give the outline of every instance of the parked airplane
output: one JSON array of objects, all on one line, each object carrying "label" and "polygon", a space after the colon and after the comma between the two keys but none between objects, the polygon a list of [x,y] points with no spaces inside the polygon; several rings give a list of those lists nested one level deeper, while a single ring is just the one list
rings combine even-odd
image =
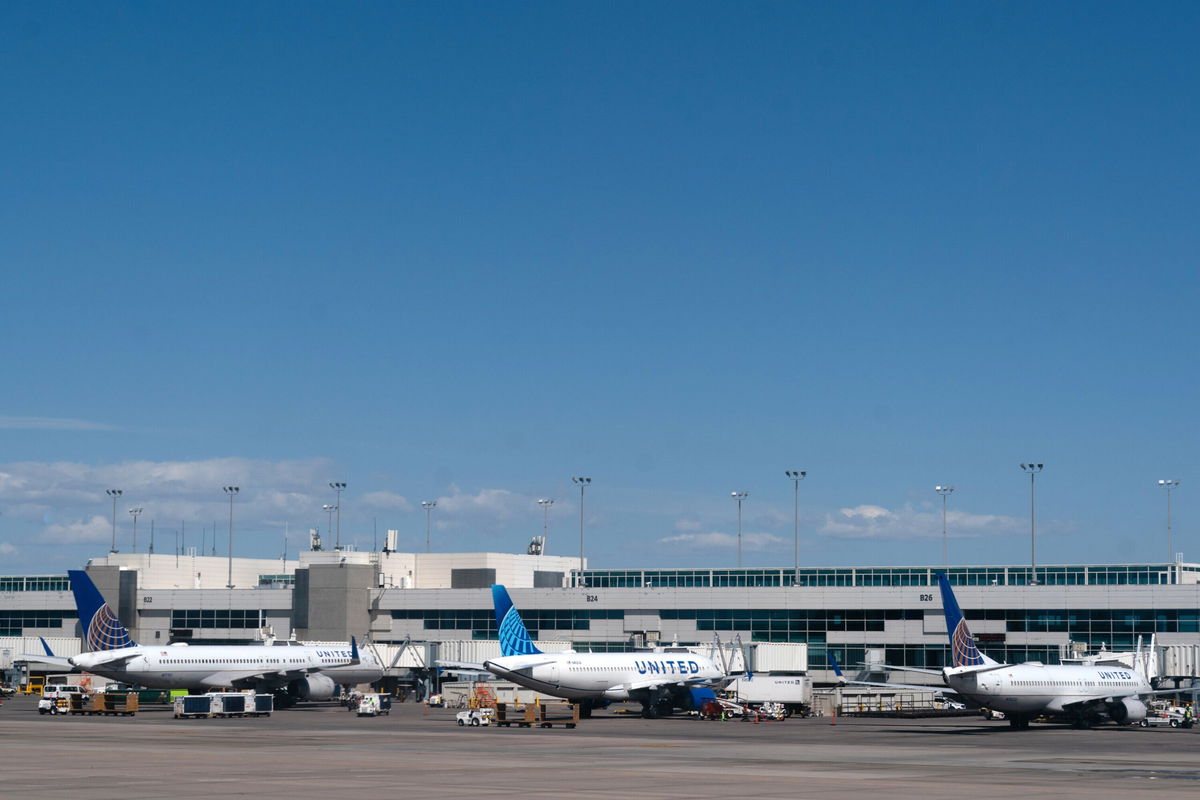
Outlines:
[{"label": "parked airplane", "polygon": [[729,677],[711,659],[682,648],[669,648],[661,652],[583,654],[572,651],[545,654],[536,647],[503,585],[493,585],[492,590],[502,656],[479,665],[454,662],[437,662],[443,666],[462,670],[483,669],[498,677],[544,694],[579,701],[582,715],[590,715],[592,709],[612,701],[631,700],[642,704],[644,718],[654,718],[672,713],[676,707],[691,708],[690,687],[727,683]]},{"label": "parked airplane", "polygon": [[[1026,728],[1033,717],[1046,716],[1067,720],[1080,729],[1105,719],[1122,725],[1146,719],[1147,707],[1141,698],[1158,694],[1174,694],[1177,690],[1153,690],[1146,678],[1135,670],[1122,667],[1081,665],[1046,665],[1039,662],[1003,665],[978,650],[945,574],[939,572],[938,576],[952,655],[952,666],[937,670],[897,667],[903,670],[941,675],[948,687],[971,703],[1004,713],[1013,728]],[[897,687],[905,685],[844,681],[853,684]],[[936,687],[913,687],[929,690]]]},{"label": "parked airplane", "polygon": [[273,692],[281,708],[302,700],[321,700],[333,698],[338,685],[355,685],[378,680],[384,671],[370,652],[360,653],[353,637],[349,648],[293,645],[196,645],[138,646],[115,615],[85,571],[68,572],[83,632],[85,652],[65,659],[52,656],[46,646],[47,656],[35,656],[36,660],[70,666],[111,679],[152,688],[206,690],[216,687],[252,688],[261,692]]}]

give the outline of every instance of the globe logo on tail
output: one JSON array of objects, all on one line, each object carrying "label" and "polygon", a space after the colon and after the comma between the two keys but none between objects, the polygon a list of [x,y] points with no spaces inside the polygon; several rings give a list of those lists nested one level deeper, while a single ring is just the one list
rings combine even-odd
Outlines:
[{"label": "globe logo on tail", "polygon": [[531,655],[539,652],[534,646],[522,621],[515,607],[510,607],[504,616],[499,629],[499,636],[503,655]]},{"label": "globe logo on tail", "polygon": [[105,602],[94,614],[88,626],[86,638],[88,651],[104,651],[125,648],[133,645],[131,636]]},{"label": "globe logo on tail", "polygon": [[984,658],[978,649],[966,623],[966,618],[960,618],[951,636],[953,663],[955,667],[984,665]]}]

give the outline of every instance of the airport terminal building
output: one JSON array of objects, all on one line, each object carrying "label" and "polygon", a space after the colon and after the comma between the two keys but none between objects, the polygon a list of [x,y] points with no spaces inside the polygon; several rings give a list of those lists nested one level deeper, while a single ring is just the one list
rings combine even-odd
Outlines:
[{"label": "airport terminal building", "polygon": [[[298,561],[117,553],[90,560],[87,570],[138,643],[248,643],[262,638],[264,630],[308,641],[346,641],[352,634],[384,646],[414,643],[460,647],[442,658],[463,658],[460,644],[496,640],[490,584],[505,583],[534,639],[568,642],[577,650],[618,651],[675,642],[684,645],[739,638],[746,644],[789,643],[799,662],[785,667],[808,670],[816,682],[828,681],[827,653],[846,665],[863,661],[868,650],[883,650],[889,664],[938,669],[947,663],[948,648],[935,567],[887,567],[586,570],[577,558],[495,553],[423,554],[337,550],[301,553]],[[1186,678],[1200,675],[1200,563],[1076,565],[1016,566],[952,567],[947,574],[982,649],[999,660],[1056,662],[1097,648],[1130,649],[1154,635],[1163,676]],[[65,656],[79,651],[78,617],[66,575],[0,576],[0,655],[27,652],[44,636]],[[776,663],[750,666],[779,670]]]}]

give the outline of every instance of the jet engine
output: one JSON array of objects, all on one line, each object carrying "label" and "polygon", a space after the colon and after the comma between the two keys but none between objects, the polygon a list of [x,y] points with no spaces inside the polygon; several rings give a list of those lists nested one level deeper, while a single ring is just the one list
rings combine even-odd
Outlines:
[{"label": "jet engine", "polygon": [[307,677],[291,681],[287,687],[288,695],[297,700],[327,700],[332,699],[337,689],[335,682],[327,676],[322,674],[314,674]]},{"label": "jet engine", "polygon": [[1126,697],[1107,704],[1106,709],[1111,719],[1116,723],[1125,724],[1137,722],[1146,718],[1148,711],[1146,704],[1137,698],[1131,697]]}]

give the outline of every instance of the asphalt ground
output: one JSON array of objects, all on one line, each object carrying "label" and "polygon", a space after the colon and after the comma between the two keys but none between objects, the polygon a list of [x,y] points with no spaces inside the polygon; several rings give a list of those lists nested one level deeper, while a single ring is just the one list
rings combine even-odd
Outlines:
[{"label": "asphalt ground", "polygon": [[167,707],[150,707],[132,718],[38,716],[35,697],[7,699],[0,711],[0,795],[6,798],[196,798],[253,796],[265,798],[515,798],[538,797],[613,798],[923,798],[1063,798],[1200,797],[1200,729],[1098,727],[1087,731],[1035,723],[1029,730],[1013,731],[1005,723],[966,718],[914,720],[793,718],[782,722],[702,721],[686,717],[644,720],[634,714],[599,713],[575,729],[459,728],[453,711],[399,703],[388,717],[361,718],[332,703],[301,706],[266,718],[175,720]]}]

